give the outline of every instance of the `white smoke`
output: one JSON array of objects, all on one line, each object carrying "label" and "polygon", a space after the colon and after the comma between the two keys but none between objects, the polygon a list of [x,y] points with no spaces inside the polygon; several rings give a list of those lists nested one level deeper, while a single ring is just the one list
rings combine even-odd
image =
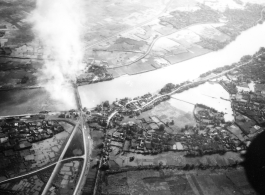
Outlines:
[{"label": "white smoke", "polygon": [[40,83],[43,86],[50,92],[52,98],[62,101],[68,106],[73,107],[75,106],[75,102],[72,90],[69,87],[69,81],[72,80],[74,81],[76,77],[83,68],[83,47],[81,39],[83,13],[81,0],[37,0],[36,8],[33,12],[30,18],[34,25],[33,29],[37,39],[39,39],[43,47],[44,53],[43,57],[45,63],[43,69],[41,70]]}]

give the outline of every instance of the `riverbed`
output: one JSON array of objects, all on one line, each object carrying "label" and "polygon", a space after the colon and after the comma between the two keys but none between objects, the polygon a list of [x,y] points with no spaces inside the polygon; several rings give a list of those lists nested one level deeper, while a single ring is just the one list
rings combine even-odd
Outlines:
[{"label": "riverbed", "polygon": [[98,83],[90,85],[86,85],[78,87],[83,107],[91,108],[94,107],[101,102],[106,100],[113,101],[117,98],[132,97],[140,96],[149,92],[153,93],[162,88],[165,84],[170,82],[175,83],[179,83],[187,80],[191,81],[199,77],[199,75],[210,70],[237,62],[238,62],[243,55],[253,55],[261,47],[265,45],[265,23],[258,25],[248,30],[243,32],[237,38],[223,49],[218,51],[209,53],[205,55],[172,65],[164,68],[141,74],[129,76],[123,76],[107,82]]}]

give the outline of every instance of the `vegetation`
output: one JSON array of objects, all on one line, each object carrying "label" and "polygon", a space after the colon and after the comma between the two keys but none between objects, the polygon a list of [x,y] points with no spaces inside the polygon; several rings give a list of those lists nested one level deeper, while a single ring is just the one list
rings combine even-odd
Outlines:
[{"label": "vegetation", "polygon": [[166,84],[160,91],[160,94],[166,94],[171,92],[176,86],[174,84],[170,83]]},{"label": "vegetation", "polygon": [[206,38],[201,37],[201,41],[198,44],[204,48],[207,49],[214,51],[216,51],[220,49],[222,49],[231,41],[220,42],[216,40],[212,39]]},{"label": "vegetation", "polygon": [[233,38],[234,38],[240,34],[241,32],[250,28],[257,24],[261,16],[261,12],[263,8],[263,6],[256,4],[249,4],[249,2],[246,6],[245,10],[237,9],[226,9],[224,13],[223,13],[226,18],[229,22],[224,26],[218,27],[217,29]]},{"label": "vegetation", "polygon": [[169,24],[173,26],[177,29],[181,29],[187,26],[194,24],[201,23],[218,22],[219,17],[219,13],[218,12],[203,4],[200,4],[200,8],[202,9],[199,9],[193,12],[185,11],[174,11],[169,14],[171,15],[170,17],[166,16],[160,18],[160,24],[165,26]]}]

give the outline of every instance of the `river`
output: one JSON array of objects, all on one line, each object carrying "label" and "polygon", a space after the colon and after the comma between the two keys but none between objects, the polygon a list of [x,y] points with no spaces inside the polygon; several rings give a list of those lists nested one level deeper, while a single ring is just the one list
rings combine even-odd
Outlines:
[{"label": "river", "polygon": [[179,83],[188,80],[192,81],[197,78],[201,74],[218,67],[238,62],[243,55],[251,55],[258,51],[260,47],[265,46],[265,22],[261,25],[258,25],[248,30],[241,33],[241,35],[236,38],[236,40],[229,44],[224,49],[191,59],[168,67],[145,73],[136,75],[120,77],[111,81],[81,86],[79,87],[79,91],[83,107],[91,108],[103,101],[110,100],[108,101],[113,101],[117,98],[140,96],[149,92],[153,93],[162,88],[165,84],[170,82],[175,83]]}]

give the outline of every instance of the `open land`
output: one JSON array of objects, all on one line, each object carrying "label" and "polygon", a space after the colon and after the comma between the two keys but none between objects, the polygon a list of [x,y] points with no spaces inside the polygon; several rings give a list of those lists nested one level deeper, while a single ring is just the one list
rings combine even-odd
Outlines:
[{"label": "open land", "polygon": [[[140,97],[120,99],[112,103],[104,102],[92,110],[71,110],[62,103],[54,100],[39,85],[38,76],[44,60],[52,60],[46,55],[39,40],[35,39],[28,18],[31,11],[35,8],[34,1],[3,1],[0,10],[0,63],[1,115],[10,115],[32,113],[28,115],[2,117],[0,128],[0,154],[3,159],[0,164],[0,192],[6,194],[14,193],[41,194],[76,194],[82,190],[86,193],[99,192],[106,194],[173,194],[177,191],[189,194],[250,194],[254,192],[246,181],[241,165],[244,160],[240,154],[245,153],[250,143],[264,130],[264,70],[264,47],[253,56],[244,56],[239,63],[210,71],[202,75],[199,80],[192,82],[188,81],[178,84],[169,83],[156,94],[146,94]],[[164,67],[223,48],[232,41],[242,32],[264,22],[264,3],[257,1],[250,3],[238,0],[228,5],[217,1],[183,1],[166,1],[156,0],[150,5],[149,1],[110,1],[100,0],[93,3],[89,2],[83,4],[87,8],[84,40],[86,49],[84,62],[86,67],[77,79],[78,86],[112,79],[125,74],[136,74]],[[194,104],[193,113],[184,113],[166,102],[175,94],[197,86],[210,80],[217,82],[229,93],[235,121],[225,121],[223,112],[202,104]],[[87,141],[90,128],[94,144],[90,168],[88,163],[89,146]],[[82,106],[78,100],[76,105],[70,107],[80,109]],[[78,99],[75,88],[72,94]],[[55,113],[50,111],[70,110]],[[28,89],[11,91],[11,89]]]},{"label": "open land", "polygon": [[102,185],[102,194],[149,194],[164,194],[168,195],[175,194],[185,194],[189,195],[208,194],[215,194],[219,195],[224,194],[234,194],[238,195],[241,194],[256,194],[254,190],[250,186],[244,174],[244,170],[240,169],[224,170],[200,171],[186,171],[176,170],[168,168],[169,169],[157,170],[158,171],[151,170],[131,171],[124,173],[116,173],[118,174],[104,176],[104,180]]},{"label": "open land", "polygon": [[[248,2],[235,1],[223,3],[219,1],[199,1],[191,0],[185,1],[155,0],[151,4],[147,1],[123,1],[119,0],[111,1],[102,0],[94,2],[84,2],[85,16],[83,37],[84,47],[86,48],[84,60],[86,66],[77,79],[77,84],[82,85],[105,81],[124,75],[131,75],[154,70],[218,50],[223,48],[236,38],[240,33],[256,25],[263,23],[264,15],[262,2]],[[0,89],[36,87],[40,86],[40,70],[45,60],[52,60],[45,53],[44,48],[40,41],[36,39],[29,18],[35,6],[33,1],[25,1],[22,5],[16,1],[8,1],[1,4],[0,39],[1,46],[0,70]]]},{"label": "open land", "polygon": [[[202,3],[192,1],[192,5],[187,6],[185,1],[186,7],[192,7],[196,9],[186,10],[184,5],[168,5],[168,10],[153,20],[145,24],[126,32],[122,33],[118,36],[87,49],[86,55],[90,60],[87,69],[98,64],[105,71],[106,79],[101,72],[98,77],[93,77],[90,70],[90,77],[82,75],[77,82],[81,85],[112,79],[124,75],[131,75],[145,72],[161,68],[170,65],[218,50],[223,48],[236,38],[241,32],[263,22],[263,6],[258,4],[243,4],[230,8],[222,9],[222,5],[215,5],[219,3],[217,2],[210,4],[206,1]],[[185,9],[179,9],[180,7]]]}]

